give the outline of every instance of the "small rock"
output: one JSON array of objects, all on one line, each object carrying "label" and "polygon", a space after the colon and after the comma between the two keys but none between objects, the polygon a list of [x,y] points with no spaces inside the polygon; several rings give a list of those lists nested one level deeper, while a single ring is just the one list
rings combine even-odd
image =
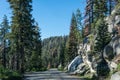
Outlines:
[{"label": "small rock", "polygon": [[120,72],[116,72],[116,73],[112,75],[110,80],[120,80]]},{"label": "small rock", "polygon": [[113,62],[111,62],[110,67],[111,70],[117,69],[117,64]]}]

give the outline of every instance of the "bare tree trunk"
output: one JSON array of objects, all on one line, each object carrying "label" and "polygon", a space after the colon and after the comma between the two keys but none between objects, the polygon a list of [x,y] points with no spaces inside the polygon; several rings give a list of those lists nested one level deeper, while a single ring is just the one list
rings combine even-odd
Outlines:
[{"label": "bare tree trunk", "polygon": [[[21,59],[20,70],[21,73],[24,73],[25,65],[24,67],[25,63],[24,65],[25,59],[25,58],[24,46],[23,43],[24,45],[22,35],[18,37],[20,37],[20,56],[21,54],[20,59]],[[22,34],[23,32],[22,31],[22,27],[20,31]]]},{"label": "bare tree trunk", "polygon": [[3,61],[2,64],[3,62],[3,67],[6,68],[6,48],[5,50],[6,46],[5,35],[5,29],[4,31],[4,36],[3,34],[4,38],[3,45],[4,45],[3,54],[2,52]]}]

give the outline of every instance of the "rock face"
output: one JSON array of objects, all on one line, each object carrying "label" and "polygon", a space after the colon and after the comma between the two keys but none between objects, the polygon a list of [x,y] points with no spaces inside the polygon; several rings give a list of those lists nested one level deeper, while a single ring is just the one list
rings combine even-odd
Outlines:
[{"label": "rock face", "polygon": [[120,36],[117,36],[113,38],[112,39],[109,44],[105,47],[103,55],[108,64],[111,71],[117,68],[116,59],[115,57],[120,55]]},{"label": "rock face", "polygon": [[85,45],[81,44],[80,44],[79,48],[78,53],[80,56],[75,57],[75,58],[68,66],[68,70],[69,72],[73,72],[75,75],[77,73],[82,74],[91,73],[95,73],[95,71],[92,66],[93,65],[92,62],[94,58],[92,56],[88,55],[88,54],[90,50],[90,44],[86,43],[83,44]]},{"label": "rock face", "polygon": [[116,38],[115,36],[105,48],[104,51],[104,57],[109,59],[109,58],[113,59],[114,57],[115,56],[120,54],[120,36],[116,36]]},{"label": "rock face", "polygon": [[120,13],[120,7],[117,8],[117,6],[112,12],[110,16],[106,18],[106,22],[108,23],[108,30],[112,35],[111,34],[112,38],[112,39],[108,45],[104,48],[104,52],[103,55],[105,59],[109,65],[109,67],[112,71],[113,70],[117,68],[117,64],[120,60],[120,57],[118,57],[120,54],[120,15],[117,13]]},{"label": "rock face", "polygon": [[86,63],[82,63],[80,64],[79,64],[76,71],[74,71],[74,74],[79,74],[83,75],[90,72],[90,70],[88,66],[89,65],[84,64]]},{"label": "rock face", "polygon": [[116,72],[116,73],[112,75],[110,80],[120,80],[120,72]]},{"label": "rock face", "polygon": [[120,11],[120,7],[115,7],[117,8],[114,8],[110,16],[106,17],[106,20],[105,18],[107,25],[108,23],[108,30],[112,35],[113,37],[117,35],[120,35],[120,13],[119,15]]},{"label": "rock face", "polygon": [[74,72],[77,68],[77,66],[83,62],[82,58],[79,56],[77,56],[77,58],[76,56],[68,66],[68,72]]}]

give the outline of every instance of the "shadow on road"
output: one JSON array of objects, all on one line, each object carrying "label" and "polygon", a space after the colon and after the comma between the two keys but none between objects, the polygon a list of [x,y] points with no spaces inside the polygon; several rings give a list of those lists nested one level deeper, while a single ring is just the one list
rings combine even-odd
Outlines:
[{"label": "shadow on road", "polygon": [[24,76],[24,80],[85,80],[83,79],[82,79],[77,76],[67,75],[69,74],[61,71],[56,70],[58,69],[50,69],[50,70],[42,72],[35,72],[25,73]]}]

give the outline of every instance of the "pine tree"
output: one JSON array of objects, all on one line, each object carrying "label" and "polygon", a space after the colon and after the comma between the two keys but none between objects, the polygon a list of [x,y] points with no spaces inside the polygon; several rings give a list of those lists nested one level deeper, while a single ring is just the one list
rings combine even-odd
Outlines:
[{"label": "pine tree", "polygon": [[72,16],[70,30],[69,39],[68,46],[69,44],[68,49],[69,60],[70,62],[73,58],[74,59],[75,56],[77,56],[77,44],[78,46],[77,42],[76,33],[77,28],[76,30],[77,26],[76,18],[73,12]]},{"label": "pine tree", "polygon": [[103,17],[107,16],[108,10],[107,4],[107,0],[95,0],[94,3],[93,9],[94,11],[94,19],[97,20],[102,17]]},{"label": "pine tree", "polygon": [[32,9],[32,4],[31,6],[32,0],[8,0],[8,1],[10,4],[12,11],[13,14],[12,19],[11,32],[12,30],[10,38],[11,40],[11,47],[10,45],[12,57],[11,58],[11,68],[15,70],[18,70],[23,73],[25,69],[25,56],[27,53],[31,53],[30,48],[32,46],[31,41],[32,43],[32,31],[33,21],[31,13]]},{"label": "pine tree", "polygon": [[76,19],[77,25],[76,32],[76,36],[78,41],[78,45],[81,41],[82,43],[83,33],[83,28],[82,19],[82,15],[79,9],[77,9],[76,14]]},{"label": "pine tree", "polygon": [[[87,3],[86,9],[85,20],[85,35],[89,37],[91,48],[91,52],[95,51],[94,50],[95,40],[96,34],[98,30],[97,24],[96,24],[99,18],[102,18],[100,17],[105,18],[108,14],[108,7],[107,0],[89,0]],[[89,36],[87,35],[90,34]]]},{"label": "pine tree", "polygon": [[[41,43],[41,38],[39,28],[37,22],[36,24],[33,29],[34,29],[33,32],[34,33],[33,36],[33,42],[32,40],[33,45],[32,56],[31,54],[30,63],[29,62],[31,69],[35,69],[37,71],[41,69],[42,65],[41,61],[42,63],[41,58],[41,51],[42,53],[41,48],[42,48]],[[29,67],[29,66],[28,65],[28,67]]]},{"label": "pine tree", "polygon": [[65,43],[64,41],[61,45],[60,56],[60,58],[59,58],[61,66],[64,67],[65,61]]},{"label": "pine tree", "polygon": [[[100,57],[98,57],[99,61],[97,67],[97,73],[99,77],[104,76],[108,76],[109,74],[110,68],[109,70],[108,64],[104,58],[103,55],[103,51],[105,47],[110,41],[111,40],[110,33],[108,31],[108,27],[106,23],[105,25],[105,22],[103,18],[100,18],[97,22],[98,32],[97,33],[96,42],[95,49],[94,47],[96,55]],[[107,74],[106,72],[107,70]]]},{"label": "pine tree", "polygon": [[67,40],[65,46],[64,52],[65,54],[64,53],[65,59],[65,65],[68,65],[69,61],[69,52],[68,54],[69,46],[69,40]]},{"label": "pine tree", "polygon": [[97,22],[98,31],[96,39],[96,43],[95,50],[97,53],[101,53],[101,57],[103,58],[103,54],[102,56],[103,52],[103,51],[105,47],[110,41],[111,40],[110,33],[108,31],[108,27],[106,23],[105,25],[105,22],[103,18],[100,18]]},{"label": "pine tree", "polygon": [[5,16],[4,14],[3,22],[1,23],[0,32],[0,41],[1,45],[3,48],[2,53],[1,51],[2,55],[2,64],[4,67],[5,68],[6,68],[7,62],[6,55],[7,55],[8,41],[7,36],[9,32],[9,24],[7,18],[6,14]]},{"label": "pine tree", "polygon": [[90,34],[92,30],[91,29],[91,23],[93,23],[93,14],[94,16],[93,11],[94,13],[93,9],[94,1],[96,0],[86,0],[86,4],[85,13],[85,22],[84,20],[85,25],[85,29],[84,36],[86,36]]},{"label": "pine tree", "polygon": [[85,16],[85,23],[84,21],[85,25],[85,35],[87,35],[91,33],[94,34],[96,34],[97,28],[96,29],[96,24],[95,24],[98,20],[99,18],[108,16],[112,13],[111,12],[118,1],[119,0],[87,0],[86,3],[87,3],[86,7]]}]

